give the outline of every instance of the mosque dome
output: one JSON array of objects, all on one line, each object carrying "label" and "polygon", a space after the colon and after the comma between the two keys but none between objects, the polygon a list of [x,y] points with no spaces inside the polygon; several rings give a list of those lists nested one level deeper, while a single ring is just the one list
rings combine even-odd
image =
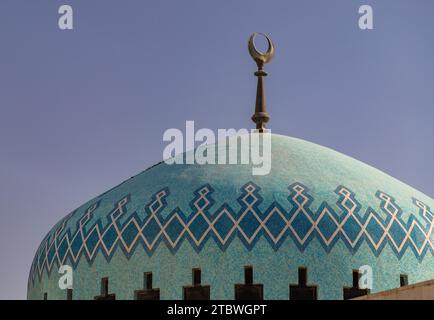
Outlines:
[{"label": "mosque dome", "polygon": [[[240,161],[235,164],[177,164],[159,163],[82,205],[56,224],[40,244],[31,267],[28,284],[28,299],[306,299],[346,299],[395,288],[406,282],[411,283],[432,279],[434,275],[434,200],[394,178],[368,165],[325,147],[307,141],[274,134],[265,135],[265,125],[270,118],[266,110],[263,79],[267,74],[262,67],[274,57],[274,47],[267,36],[269,48],[264,54],[255,49],[253,33],[249,40],[249,51],[259,69],[254,73],[258,78],[255,112],[252,118],[257,130],[249,135],[228,137],[228,143],[213,145],[215,150],[240,155],[254,148],[243,149],[242,138],[252,141],[261,136],[270,138],[270,158],[263,159],[270,173],[262,175],[252,173],[257,166]],[[176,157],[188,159],[196,149]],[[73,278],[66,278],[67,290],[63,278],[69,271]]]},{"label": "mosque dome", "polygon": [[109,279],[108,293],[116,295],[116,299],[134,299],[136,290],[143,289],[143,273],[152,273],[153,287],[158,288],[161,299],[182,299],[187,289],[192,287],[192,269],[201,271],[199,283],[208,290],[211,299],[235,299],[235,284],[244,284],[244,271],[247,281],[262,285],[260,289],[264,299],[288,299],[291,289],[295,293],[308,274],[306,288],[311,289],[318,299],[343,299],[345,290],[358,290],[353,282],[353,271],[368,265],[372,270],[373,280],[371,293],[399,287],[401,275],[407,275],[409,283],[432,279],[434,274],[434,210],[434,200],[390,176],[368,165],[325,147],[299,139],[273,134],[271,138],[272,155],[271,170],[268,175],[252,175],[252,165],[242,164],[225,165],[169,164],[162,162],[125,181],[119,185],[82,205],[56,224],[41,243],[31,267],[28,286],[28,299],[35,299],[66,299],[66,291],[59,288],[59,266],[70,265],[73,270],[73,299],[93,299],[100,294],[100,279]]}]

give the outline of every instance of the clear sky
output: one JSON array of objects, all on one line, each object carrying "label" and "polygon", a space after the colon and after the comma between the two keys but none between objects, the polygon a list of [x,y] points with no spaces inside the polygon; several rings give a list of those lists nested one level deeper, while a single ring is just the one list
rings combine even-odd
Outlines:
[{"label": "clear sky", "polygon": [[[250,128],[256,90],[255,65],[247,53],[247,39],[254,30],[271,35],[276,47],[275,59],[267,68],[266,91],[271,119],[269,125],[273,132],[297,137],[330,147],[376,167],[434,197],[434,0],[406,0],[250,1],[84,0],[41,1],[0,0],[0,298],[25,298],[28,273],[34,253],[43,237],[58,220],[86,201],[162,159],[164,131],[169,128],[184,128],[186,120],[195,120],[196,127],[217,128]],[[58,9],[61,4],[70,4],[74,10],[74,31],[62,31],[57,27]],[[358,28],[358,7],[367,3],[374,8],[374,30],[364,32]]]}]

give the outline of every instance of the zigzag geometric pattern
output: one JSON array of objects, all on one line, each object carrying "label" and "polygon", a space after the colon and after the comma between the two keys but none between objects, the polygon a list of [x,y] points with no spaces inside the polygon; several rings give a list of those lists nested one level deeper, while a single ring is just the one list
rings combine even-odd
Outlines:
[{"label": "zigzag geometric pattern", "polygon": [[316,212],[312,212],[309,207],[314,200],[309,194],[309,189],[300,183],[295,183],[289,186],[290,193],[288,199],[290,205],[288,210],[275,201],[263,213],[257,208],[263,201],[259,187],[250,181],[241,188],[241,194],[237,199],[242,208],[236,212],[226,203],[211,212],[214,202],[212,198],[213,188],[208,184],[197,189],[191,202],[192,213],[187,215],[178,208],[174,209],[165,219],[161,213],[167,207],[166,199],[170,194],[169,189],[165,188],[157,192],[145,207],[144,213],[139,214],[135,212],[128,214],[126,207],[131,195],[127,195],[116,203],[112,211],[107,214],[108,223],[104,224],[101,218],[90,225],[94,211],[99,207],[99,202],[92,204],[78,221],[76,230],[73,234],[66,226],[73,213],[64,218],[44,240],[38,250],[31,267],[30,278],[34,281],[36,275],[42,276],[44,268],[49,274],[54,265],[58,266],[68,263],[76,266],[83,256],[91,263],[100,251],[108,261],[119,247],[127,257],[131,256],[138,245],[142,246],[149,256],[162,241],[174,254],[184,240],[188,241],[198,253],[211,237],[223,251],[229,246],[234,237],[238,237],[250,251],[261,236],[265,238],[276,251],[289,235],[301,252],[305,249],[313,238],[317,238],[328,253],[339,239],[344,242],[349,251],[354,254],[363,242],[367,243],[375,255],[379,255],[385,246],[389,245],[400,259],[409,246],[420,261],[429,250],[434,255],[434,215],[428,206],[416,199],[412,201],[419,210],[420,220],[411,213],[406,222],[401,218],[402,211],[395,202],[393,197],[381,191],[377,191],[376,196],[380,201],[380,207],[384,214],[380,215],[369,206],[364,213],[360,212],[361,207],[353,192],[341,185],[335,191],[339,196],[337,204],[341,211],[337,213],[324,201]]}]

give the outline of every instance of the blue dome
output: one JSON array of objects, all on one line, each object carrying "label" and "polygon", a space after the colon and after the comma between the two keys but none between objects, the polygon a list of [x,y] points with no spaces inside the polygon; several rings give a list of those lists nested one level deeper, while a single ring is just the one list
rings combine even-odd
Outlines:
[{"label": "blue dome", "polygon": [[54,226],[41,243],[31,267],[28,286],[28,299],[41,299],[46,292],[49,299],[65,299],[66,293],[58,287],[59,266],[65,264],[73,266],[73,299],[91,299],[100,294],[100,279],[108,276],[110,285],[109,291],[116,294],[116,299],[134,299],[134,291],[143,288],[143,272],[153,272],[153,286],[160,289],[162,299],[182,299],[182,287],[191,284],[191,268],[200,268],[202,272],[202,283],[210,286],[211,299],[234,299],[234,284],[244,283],[243,268],[247,265],[253,266],[255,283],[263,283],[264,299],[288,299],[289,284],[298,284],[297,269],[306,266],[309,275],[308,284],[317,285],[318,299],[343,299],[343,287],[352,287],[352,271],[368,264],[373,270],[373,293],[400,286],[400,274],[406,274],[410,283],[432,279],[434,275],[433,253],[434,249],[434,202],[431,198],[386,174],[370,166],[328,148],[298,139],[272,134],[272,163],[270,175],[254,176],[250,165],[177,165],[157,164],[79,207]]}]

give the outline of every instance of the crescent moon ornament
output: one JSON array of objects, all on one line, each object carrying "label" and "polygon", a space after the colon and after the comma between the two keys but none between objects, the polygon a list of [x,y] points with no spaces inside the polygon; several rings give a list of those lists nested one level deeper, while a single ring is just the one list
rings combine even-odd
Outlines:
[{"label": "crescent moon ornament", "polygon": [[[268,74],[263,70],[264,64],[265,64],[271,61],[274,55],[274,46],[270,38],[266,35],[262,33],[258,33],[254,32],[249,38],[248,45],[248,49],[251,56],[257,64],[258,70],[253,74],[258,78],[256,100],[255,108],[255,112],[251,118],[256,125],[256,132],[263,133],[266,129],[266,123],[269,121],[270,117],[267,111],[266,105],[266,101],[264,87],[264,78]],[[265,53],[261,52],[255,47],[254,40],[257,35],[262,35],[267,39],[268,45],[268,49]]]},{"label": "crescent moon ornament", "polygon": [[[274,50],[275,52],[274,46],[270,38],[266,35],[262,33],[260,33],[254,32],[250,37],[248,43],[248,49],[251,56],[258,65],[260,69],[264,64],[269,63],[272,59],[274,55]],[[255,38],[257,35],[261,35],[265,37],[267,39],[268,45],[268,50],[264,53],[260,52],[255,46],[254,42]]]}]

